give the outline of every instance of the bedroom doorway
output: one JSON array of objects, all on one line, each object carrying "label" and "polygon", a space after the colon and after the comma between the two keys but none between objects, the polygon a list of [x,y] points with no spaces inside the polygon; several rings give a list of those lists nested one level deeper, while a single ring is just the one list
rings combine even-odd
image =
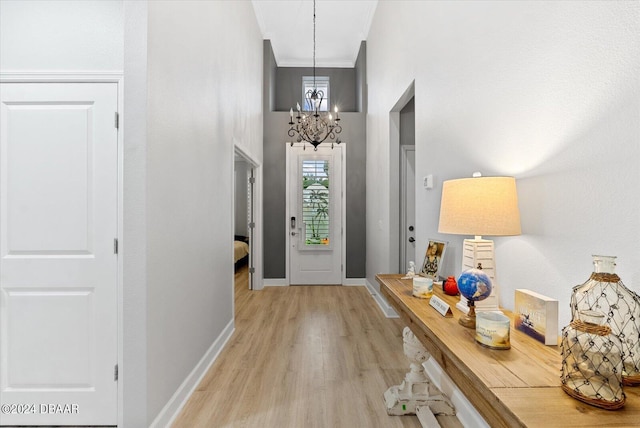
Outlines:
[{"label": "bedroom doorway", "polygon": [[256,166],[236,148],[234,159],[234,260],[236,271],[245,267],[248,274],[247,288],[250,290],[255,290],[255,276],[256,272],[255,263],[256,244],[255,246],[256,232],[256,214],[255,205]]}]

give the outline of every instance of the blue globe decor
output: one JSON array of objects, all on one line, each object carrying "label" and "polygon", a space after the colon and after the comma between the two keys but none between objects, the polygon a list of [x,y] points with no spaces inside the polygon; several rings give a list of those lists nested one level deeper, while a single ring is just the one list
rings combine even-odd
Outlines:
[{"label": "blue globe decor", "polygon": [[492,289],[492,283],[490,278],[481,268],[480,264],[477,269],[469,269],[461,274],[458,280],[458,288],[462,296],[466,297],[469,308],[469,312],[459,318],[459,323],[466,327],[475,329],[475,302],[483,300],[490,296]]},{"label": "blue globe decor", "polygon": [[458,280],[458,287],[461,294],[469,301],[480,301],[490,297],[492,286],[491,280],[488,275],[479,269],[469,269],[461,274]]}]

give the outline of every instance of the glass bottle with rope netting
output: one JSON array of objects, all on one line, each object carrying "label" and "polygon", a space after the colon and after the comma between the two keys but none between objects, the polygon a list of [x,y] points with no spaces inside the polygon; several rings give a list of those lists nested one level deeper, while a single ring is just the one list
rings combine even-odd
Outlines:
[{"label": "glass bottle with rope netting", "polygon": [[612,333],[621,340],[623,365],[622,374],[623,384],[627,386],[635,386],[640,385],[640,297],[624,285],[615,271],[615,257],[594,255],[593,258],[594,270],[590,277],[584,284],[574,287],[571,302],[572,320],[576,320],[580,311],[594,311],[601,312],[605,317],[603,323],[611,328]]},{"label": "glass bottle with rope netting", "polygon": [[618,337],[612,333],[611,327],[602,324],[606,315],[596,311],[580,311],[577,318],[563,329],[561,346],[562,358],[561,380],[563,389],[566,393],[574,398],[594,406],[610,410],[614,410],[623,407],[626,397],[623,391],[622,380],[622,356],[621,343]]}]

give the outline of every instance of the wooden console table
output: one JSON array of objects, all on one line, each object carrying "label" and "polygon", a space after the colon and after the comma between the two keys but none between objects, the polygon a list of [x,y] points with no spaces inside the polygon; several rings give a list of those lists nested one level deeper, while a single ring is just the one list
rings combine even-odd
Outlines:
[{"label": "wooden console table", "polygon": [[433,292],[450,305],[455,316],[446,319],[424,300],[412,296],[412,280],[401,280],[401,275],[380,274],[376,276],[382,293],[442,368],[479,412],[492,427],[640,427],[640,387],[624,389],[627,399],[624,407],[616,411],[607,411],[585,404],[570,397],[562,391],[560,380],[561,359],[560,346],[546,346],[513,328],[513,313],[503,311],[512,319],[511,350],[491,350],[475,342],[475,331],[457,324],[461,312],[454,307],[459,298],[444,295],[436,286]]}]

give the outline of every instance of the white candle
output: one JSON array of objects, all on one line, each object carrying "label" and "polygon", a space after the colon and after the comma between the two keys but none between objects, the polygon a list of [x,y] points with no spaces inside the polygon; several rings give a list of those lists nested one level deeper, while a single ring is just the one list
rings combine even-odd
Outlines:
[{"label": "white candle", "polygon": [[476,317],[476,336],[475,338],[478,343],[493,349],[510,349],[510,319],[501,313],[491,312],[479,312]]},{"label": "white candle", "polygon": [[433,293],[433,280],[429,278],[419,277],[413,277],[413,296],[421,298],[430,298]]}]

